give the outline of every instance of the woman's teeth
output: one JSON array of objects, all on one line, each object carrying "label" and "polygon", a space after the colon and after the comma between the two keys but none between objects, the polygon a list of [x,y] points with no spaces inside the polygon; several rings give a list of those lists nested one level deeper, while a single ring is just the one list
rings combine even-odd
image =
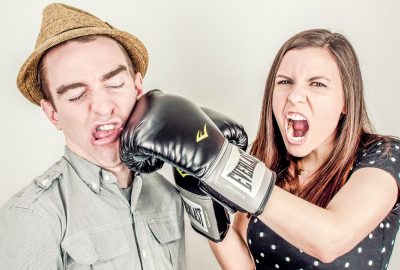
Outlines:
[{"label": "woman's teeth", "polygon": [[299,114],[290,113],[292,114],[288,114],[287,117],[288,119],[293,120],[306,120],[306,118]]}]

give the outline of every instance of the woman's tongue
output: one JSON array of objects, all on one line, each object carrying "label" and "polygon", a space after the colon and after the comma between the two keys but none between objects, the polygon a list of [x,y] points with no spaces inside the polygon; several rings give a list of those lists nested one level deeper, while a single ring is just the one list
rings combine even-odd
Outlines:
[{"label": "woman's tongue", "polygon": [[293,136],[296,137],[302,137],[305,135],[309,128],[308,123],[306,120],[292,120]]}]

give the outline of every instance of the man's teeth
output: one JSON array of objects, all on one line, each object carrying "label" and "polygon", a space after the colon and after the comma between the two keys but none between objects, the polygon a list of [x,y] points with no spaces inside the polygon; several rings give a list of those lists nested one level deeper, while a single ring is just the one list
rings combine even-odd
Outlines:
[{"label": "man's teeth", "polygon": [[115,129],[115,126],[117,125],[113,124],[109,124],[105,125],[101,125],[97,127],[97,130],[101,130],[103,131]]},{"label": "man's teeth", "polygon": [[306,118],[299,114],[290,114],[286,116],[288,117],[287,118],[291,120],[306,120]]}]

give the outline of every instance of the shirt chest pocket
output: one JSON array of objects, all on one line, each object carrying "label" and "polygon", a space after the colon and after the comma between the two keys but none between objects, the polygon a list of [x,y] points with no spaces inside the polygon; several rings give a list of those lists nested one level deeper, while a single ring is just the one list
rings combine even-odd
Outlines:
[{"label": "shirt chest pocket", "polygon": [[150,230],[153,237],[155,257],[159,262],[160,265],[169,265],[173,267],[170,269],[179,269],[179,256],[183,251],[184,247],[183,245],[183,241],[180,241],[182,236],[181,232],[183,229],[183,223],[180,219],[180,217],[175,214],[173,215],[168,215],[160,217],[153,218],[147,219],[147,224]]},{"label": "shirt chest pocket", "polygon": [[100,230],[96,230],[89,232],[82,232],[75,235],[65,241],[62,245],[64,252],[64,263],[67,269],[114,269],[115,266],[118,265],[117,258],[122,255],[129,252],[129,247],[126,235],[123,227],[118,227],[116,228],[111,228]]}]

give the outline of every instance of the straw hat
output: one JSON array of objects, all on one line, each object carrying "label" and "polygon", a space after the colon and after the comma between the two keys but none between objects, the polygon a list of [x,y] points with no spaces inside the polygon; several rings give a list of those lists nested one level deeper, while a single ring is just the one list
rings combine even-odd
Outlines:
[{"label": "straw hat", "polygon": [[40,32],[37,38],[35,49],[21,67],[17,77],[17,85],[22,94],[31,102],[38,105],[43,97],[37,79],[38,65],[41,58],[46,51],[54,46],[63,42],[77,37],[95,34],[102,34],[110,36],[120,43],[126,50],[134,65],[135,71],[139,72],[144,76],[147,69],[148,59],[148,55],[146,49],[140,40],[134,36],[124,31],[113,28],[112,26],[89,13],[82,10],[58,3],[54,3],[47,6],[43,11],[43,17]]}]

